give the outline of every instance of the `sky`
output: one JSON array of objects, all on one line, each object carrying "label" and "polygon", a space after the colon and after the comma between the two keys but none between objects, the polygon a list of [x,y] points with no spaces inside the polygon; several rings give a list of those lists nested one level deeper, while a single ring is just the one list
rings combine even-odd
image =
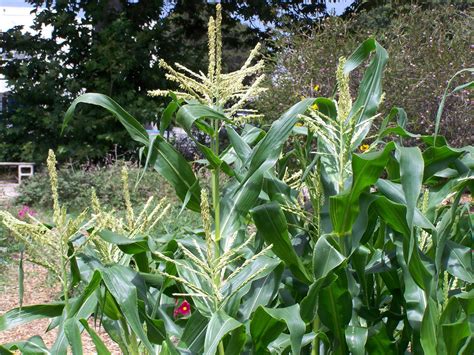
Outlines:
[{"label": "sky", "polygon": [[5,31],[17,25],[23,25],[28,26],[32,25],[33,21],[33,16],[29,14],[32,9],[30,5],[25,3],[25,1],[21,0],[0,0],[0,30]]},{"label": "sky", "polygon": [[[0,0],[0,32],[5,31],[15,26],[19,25],[23,25],[28,27],[33,24],[33,17],[30,13],[31,9],[32,9],[30,5],[26,3],[22,0]],[[3,76],[0,75],[0,92],[4,92],[7,91],[7,88],[5,80],[3,80]]]},{"label": "sky", "polygon": [[[26,3],[24,0],[0,0],[0,32],[5,31],[15,26],[21,25],[28,27],[32,25],[34,16],[30,13],[32,9],[31,5]],[[344,1],[328,2],[328,11],[333,9],[336,15],[341,14],[344,10],[352,1],[346,0]],[[0,76],[0,92],[3,92],[7,90],[6,84],[1,75]],[[49,37],[50,31],[46,30],[43,33]]]}]

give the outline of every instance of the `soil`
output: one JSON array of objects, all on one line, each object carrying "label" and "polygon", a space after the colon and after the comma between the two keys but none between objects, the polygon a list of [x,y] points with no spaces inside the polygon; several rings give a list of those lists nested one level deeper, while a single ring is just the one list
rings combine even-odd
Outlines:
[{"label": "soil", "polygon": [[[60,292],[60,288],[59,284],[48,277],[48,271],[42,267],[26,261],[24,263],[24,294],[23,305],[31,305],[48,303],[59,299]],[[21,340],[25,340],[35,335],[40,335],[49,349],[53,345],[56,337],[57,330],[55,329],[47,333],[45,332],[49,323],[48,319],[41,319],[6,331],[0,332],[0,344]],[[19,306],[18,289],[18,280],[17,263],[13,262],[8,266],[0,271],[0,315],[11,309]],[[104,330],[94,325],[94,320],[90,318],[89,322],[90,326],[95,329],[106,345],[109,350],[112,354],[121,354],[117,345],[109,338]],[[82,333],[83,344],[83,350],[84,354],[96,354],[95,346],[86,331]]]}]

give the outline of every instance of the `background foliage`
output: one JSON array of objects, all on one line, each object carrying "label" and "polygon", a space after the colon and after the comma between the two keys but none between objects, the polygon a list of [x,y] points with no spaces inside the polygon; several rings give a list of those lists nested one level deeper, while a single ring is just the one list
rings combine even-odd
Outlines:
[{"label": "background foliage", "polygon": [[[163,59],[170,63],[179,62],[185,65],[192,65],[195,70],[203,70],[207,67],[206,50],[207,22],[213,6],[205,1],[130,1],[124,0],[72,1],[28,0],[36,16],[33,28],[38,34],[24,33],[19,26],[3,33],[0,44],[3,54],[0,66],[12,89],[9,99],[11,109],[0,121],[0,159],[43,162],[48,148],[55,148],[61,160],[72,158],[80,161],[101,158],[117,144],[120,151],[128,151],[136,146],[127,139],[120,127],[111,116],[88,106],[79,112],[80,124],[72,124],[63,136],[58,132],[64,113],[72,99],[85,92],[100,92],[114,97],[130,112],[142,122],[156,121],[161,110],[161,101],[147,97],[147,90],[167,87],[163,72],[158,69],[158,60]],[[226,69],[235,70],[260,37],[264,37],[262,25],[278,26],[290,20],[297,20],[309,23],[326,8],[324,2],[317,2],[310,6],[303,6],[295,0],[286,4],[275,4],[260,0],[255,2],[232,2],[224,4],[224,57]],[[46,25],[54,29],[51,38],[40,37]],[[252,21],[263,24],[259,27],[252,25]]]},{"label": "background foliage", "polygon": [[[3,114],[0,120],[0,159],[43,162],[48,148],[55,148],[61,161],[72,158],[80,161],[102,159],[112,148],[126,153],[135,148],[112,117],[92,107],[82,107],[78,115],[87,125],[71,124],[63,137],[58,132],[66,108],[77,95],[86,92],[99,92],[112,96],[143,123],[157,121],[163,106],[160,100],[146,96],[147,90],[167,87],[164,75],[156,66],[160,57],[170,63],[179,62],[198,70],[207,68],[206,49],[206,24],[212,5],[197,1],[148,1],[130,2],[123,0],[94,2],[29,0],[30,4],[37,7],[34,28],[39,34],[24,33],[19,26],[3,33],[0,44],[4,56],[0,64],[12,90],[9,97],[10,111]],[[434,111],[446,81],[455,71],[469,63],[472,12],[465,5],[447,6],[431,2],[422,6],[403,6],[376,1],[354,1],[342,17],[330,17],[325,2],[316,2],[310,6],[294,1],[275,4],[263,0],[254,2],[225,3],[223,8],[224,24],[224,69],[234,70],[242,63],[244,54],[260,39],[267,39],[267,47],[274,64],[267,83],[270,89],[267,94],[257,105],[269,122],[277,118],[279,113],[302,95],[310,95],[315,84],[320,86],[321,94],[330,95],[334,82],[330,73],[340,55],[347,53],[368,35],[373,35],[391,52],[391,59],[386,75],[386,109],[396,102],[407,110],[414,130],[426,132],[432,129]],[[461,127],[473,124],[469,98],[466,92],[459,92],[447,102],[447,115],[443,121],[443,131],[454,145],[472,142],[472,134]],[[41,38],[44,26],[53,26],[52,38]]]},{"label": "background foliage", "polygon": [[[339,57],[348,53],[368,36],[373,36],[386,48],[390,56],[384,78],[385,99],[381,112],[387,112],[395,105],[404,108],[408,114],[410,129],[418,133],[426,133],[433,132],[437,107],[447,82],[457,71],[472,64],[471,54],[472,34],[473,30],[472,11],[460,6],[433,5],[429,6],[410,5],[402,6],[389,4],[377,6],[343,17],[328,17],[310,31],[301,32],[295,27],[289,30],[290,36],[285,33],[275,38],[273,45],[277,49],[273,58],[273,67],[267,83],[270,89],[257,104],[260,111],[265,113],[269,123],[277,118],[280,112],[302,96],[332,96],[335,85],[335,77],[331,75]],[[445,114],[441,123],[441,131],[453,145],[458,146],[474,142],[472,131],[464,128],[474,125],[474,116],[472,112],[472,96],[466,91],[461,91],[448,98]],[[360,76],[357,72],[352,74],[352,96],[354,96]],[[315,92],[314,85],[319,85],[320,92]]]},{"label": "background foliage", "polygon": [[[90,205],[91,195],[91,188],[95,189],[98,197],[104,206],[121,210],[125,208],[122,193],[121,170],[125,162],[117,162],[106,166],[93,166],[85,168],[64,167],[58,171],[59,187],[59,196],[68,208],[80,212]],[[43,211],[49,210],[52,203],[52,197],[49,192],[50,188],[49,178],[46,172],[42,172],[25,181],[19,188],[20,195],[16,201],[16,205],[29,205],[36,209]],[[171,196],[171,191],[168,184],[155,172],[147,171],[136,189],[132,188],[130,196],[133,204],[139,206],[143,205],[150,196]],[[133,187],[140,174],[140,168],[132,167],[129,172],[130,178],[130,183]]]}]

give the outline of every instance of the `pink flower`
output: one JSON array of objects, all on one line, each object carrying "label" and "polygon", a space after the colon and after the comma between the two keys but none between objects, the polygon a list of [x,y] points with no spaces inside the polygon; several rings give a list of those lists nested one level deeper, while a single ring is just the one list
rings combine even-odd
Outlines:
[{"label": "pink flower", "polygon": [[27,205],[23,205],[21,209],[20,209],[18,213],[18,217],[21,219],[23,219],[29,215],[30,216],[32,216],[36,215],[36,212],[28,206]]},{"label": "pink flower", "polygon": [[187,316],[191,314],[191,309],[190,305],[188,301],[184,300],[174,311],[174,317],[176,318],[179,316]]}]

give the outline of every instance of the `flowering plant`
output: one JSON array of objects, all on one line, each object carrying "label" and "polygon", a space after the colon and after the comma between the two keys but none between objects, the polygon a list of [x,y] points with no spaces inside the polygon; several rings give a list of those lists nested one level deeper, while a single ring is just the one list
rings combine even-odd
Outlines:
[{"label": "flowering plant", "polygon": [[[405,111],[395,107],[383,121],[378,132],[368,137],[382,99],[382,75],[389,56],[375,39],[365,40],[348,59],[341,58],[336,73],[338,84],[335,97],[304,98],[288,110],[265,132],[235,118],[242,107],[240,102],[258,92],[258,77],[252,85],[243,84],[247,73],[255,74],[262,66],[246,63],[239,73],[222,74],[220,59],[220,4],[215,21],[211,18],[209,28],[210,67],[207,75],[161,62],[170,79],[180,83],[182,93],[165,92],[173,98],[160,122],[166,127],[172,118],[191,136],[195,128],[210,136],[211,145],[197,144],[204,157],[201,168],[210,170],[212,178],[209,188],[196,176],[189,162],[160,135],[149,137],[144,127],[113,100],[101,94],[86,94],[76,99],[66,114],[66,124],[79,102],[103,106],[117,117],[134,140],[144,145],[145,167],[152,166],[172,184],[184,207],[201,215],[202,227],[175,235],[156,235],[148,229],[159,212],[147,207],[137,216],[127,202],[127,221],[111,218],[93,196],[93,217],[84,223],[70,222],[58,201],[53,158],[48,159],[52,183],[55,227],[27,224],[1,212],[4,223],[24,239],[28,233],[39,240],[45,236],[59,238],[65,293],[60,303],[17,308],[0,317],[0,330],[41,317],[53,317],[50,328],[59,325],[58,338],[50,352],[66,353],[68,346],[77,354],[82,353],[81,332],[89,332],[98,352],[109,353],[86,319],[93,316],[101,320],[107,332],[125,354],[156,353],[236,354],[241,353],[345,354],[386,353],[471,353],[473,348],[472,325],[473,306],[472,231],[470,208],[461,198],[473,188],[473,148],[451,148],[441,135],[417,135],[405,130]],[[366,61],[370,60],[353,101],[349,88],[350,73]],[[425,148],[403,146],[403,138],[421,139]],[[221,129],[227,132],[230,144],[222,149],[218,140]],[[70,299],[69,292],[80,282],[83,293]],[[293,148],[283,152],[283,145],[290,136]],[[22,347],[20,342],[8,345],[8,351]],[[447,90],[436,121],[439,125]],[[456,87],[453,92],[474,85],[470,83]],[[386,140],[389,135],[397,135],[397,141]],[[128,182],[124,173],[125,201]]]},{"label": "flowering plant", "polygon": [[[180,316],[187,316],[191,315],[191,306],[188,301],[184,300],[180,305],[175,308],[174,313],[174,317],[177,318]],[[178,304],[178,301],[176,301],[176,304]]]},{"label": "flowering plant", "polygon": [[18,215],[19,219],[24,219],[28,216],[32,216],[34,217],[36,215],[36,211],[30,207],[26,205],[23,205],[21,209],[18,211]]}]

